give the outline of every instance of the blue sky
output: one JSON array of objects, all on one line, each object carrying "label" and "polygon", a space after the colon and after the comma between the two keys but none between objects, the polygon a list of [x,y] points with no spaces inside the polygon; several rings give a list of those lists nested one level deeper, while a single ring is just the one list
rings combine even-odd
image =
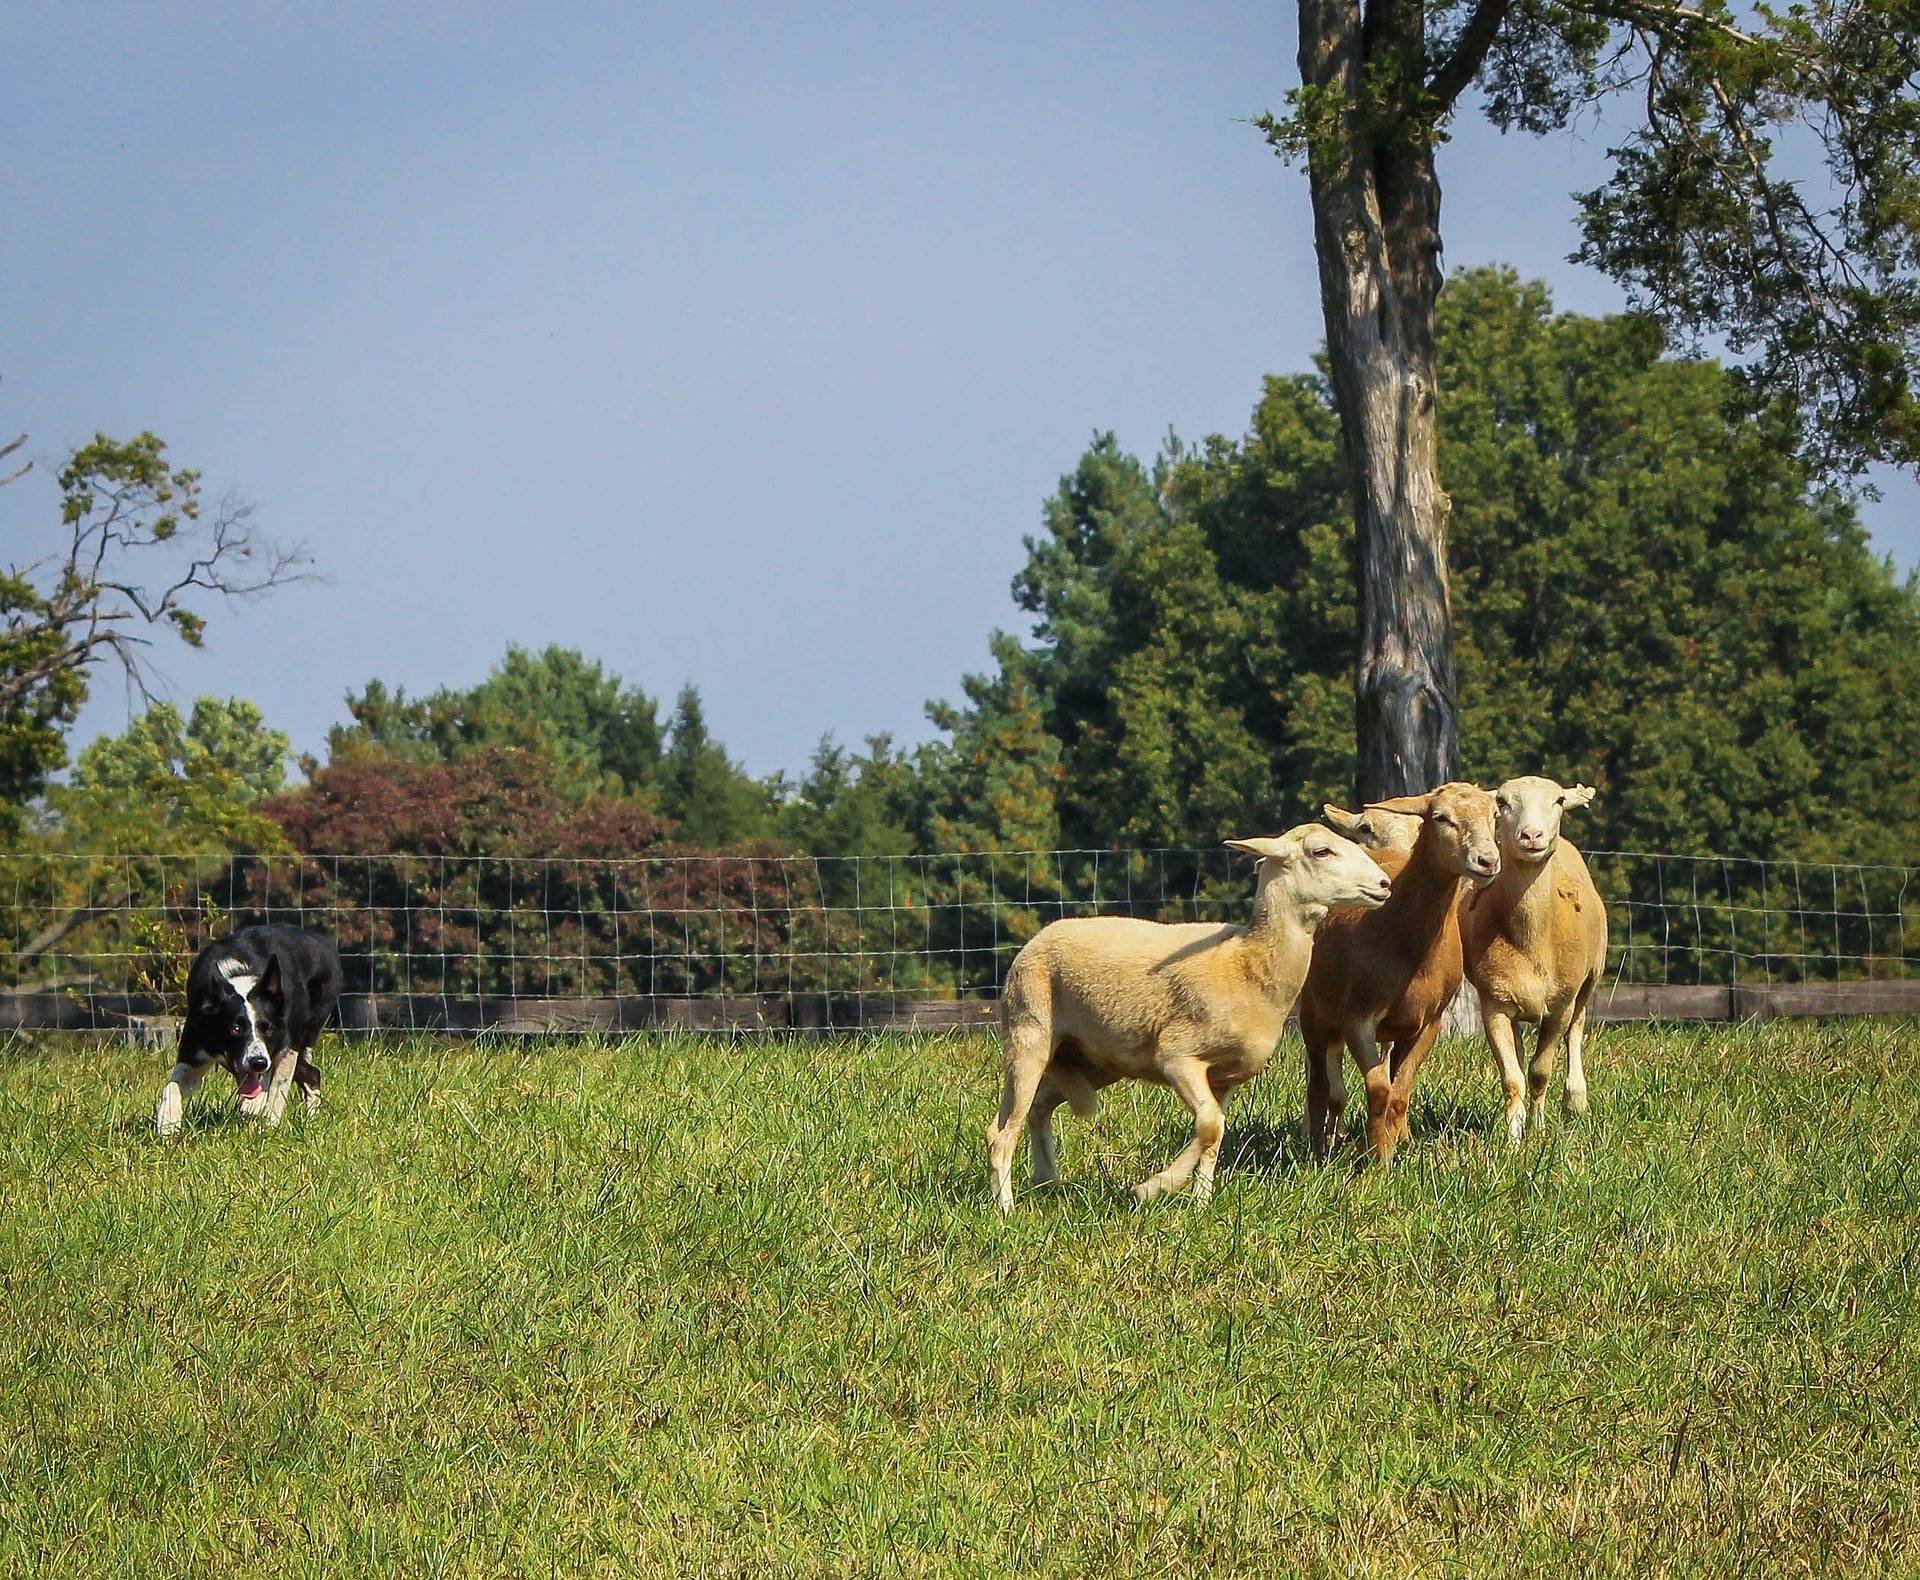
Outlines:
[{"label": "blue sky", "polygon": [[[700,684],[714,728],[752,770],[800,769],[819,734],[926,736],[921,704],[985,663],[988,630],[1017,623],[1007,590],[1044,498],[1096,429],[1150,452],[1165,432],[1241,431],[1264,373],[1302,368],[1321,336],[1304,184],[1247,125],[1294,81],[1291,7],[1271,4],[843,7],[445,4],[77,3],[10,15],[0,80],[0,429],[26,431],[45,472],[94,432],[159,431],[177,460],[256,501],[263,530],[309,543],[327,580],[215,618],[204,653],[161,652],[174,694],[249,694],[305,749],[318,747],[347,690],[374,676],[418,690],[476,680],[509,643],[577,645],[668,702],[684,679]],[[1618,305],[1609,282],[1572,266],[1571,189],[1597,179],[1600,141],[1502,139],[1470,121],[1442,156],[1449,263],[1508,262],[1553,284],[1560,306],[1596,312]],[[58,530],[46,476],[0,491],[0,560],[26,559]],[[1908,568],[1920,560],[1913,490],[1901,487],[1869,515],[1880,544]],[[81,735],[123,725],[124,694],[104,675]]]}]

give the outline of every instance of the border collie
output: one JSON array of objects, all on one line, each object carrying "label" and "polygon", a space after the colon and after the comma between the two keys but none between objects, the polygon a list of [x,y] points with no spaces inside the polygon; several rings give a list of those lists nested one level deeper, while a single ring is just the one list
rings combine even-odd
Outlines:
[{"label": "border collie", "polygon": [[193,961],[188,978],[188,1001],[174,1068],[159,1100],[155,1123],[162,1136],[176,1134],[182,1126],[184,1105],[216,1061],[237,1079],[239,1113],[279,1124],[291,1084],[302,1086],[310,1113],[320,1105],[320,1072],[310,1055],[340,992],[341,970],[336,949],[328,939],[286,924],[247,926],[204,947]]}]

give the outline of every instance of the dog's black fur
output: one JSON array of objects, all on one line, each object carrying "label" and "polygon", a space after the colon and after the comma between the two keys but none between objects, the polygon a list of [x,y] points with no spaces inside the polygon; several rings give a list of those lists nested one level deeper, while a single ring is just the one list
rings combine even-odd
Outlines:
[{"label": "dog's black fur", "polygon": [[310,1055],[337,1001],[342,977],[337,951],[329,939],[286,924],[246,926],[200,950],[188,975],[188,1002],[172,1078],[162,1097],[159,1124],[163,1132],[178,1128],[180,1103],[215,1062],[226,1068],[238,1082],[243,1110],[267,1101],[265,1078],[271,1070],[276,1089],[266,1116],[276,1122],[289,1080],[304,1089],[310,1109],[319,1106],[320,1072]]}]

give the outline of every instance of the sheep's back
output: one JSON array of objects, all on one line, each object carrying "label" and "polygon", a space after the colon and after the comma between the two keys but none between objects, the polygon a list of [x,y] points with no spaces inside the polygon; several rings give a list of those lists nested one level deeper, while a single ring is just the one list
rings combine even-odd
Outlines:
[{"label": "sheep's back", "polygon": [[1006,981],[1007,1012],[1013,1016],[1044,1008],[1057,1034],[1071,1034],[1094,1056],[1109,1047],[1123,1053],[1149,1047],[1173,1017],[1194,1012],[1206,999],[1204,976],[1224,965],[1219,946],[1243,933],[1239,927],[1208,923],[1166,924],[1125,917],[1068,918],[1049,924],[1020,951]]}]

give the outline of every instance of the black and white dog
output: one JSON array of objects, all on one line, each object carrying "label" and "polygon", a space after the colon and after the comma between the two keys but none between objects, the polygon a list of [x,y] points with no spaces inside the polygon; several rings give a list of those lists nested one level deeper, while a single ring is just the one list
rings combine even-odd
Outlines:
[{"label": "black and white dog", "polygon": [[237,1079],[240,1113],[278,1124],[292,1083],[302,1086],[310,1113],[320,1108],[320,1072],[310,1057],[325,1022],[337,1003],[342,977],[337,951],[329,940],[284,924],[248,926],[203,948],[192,963],[188,979],[188,1004],[174,1067],[159,1100],[156,1122],[162,1136],[180,1131],[184,1104],[217,1061]]}]

